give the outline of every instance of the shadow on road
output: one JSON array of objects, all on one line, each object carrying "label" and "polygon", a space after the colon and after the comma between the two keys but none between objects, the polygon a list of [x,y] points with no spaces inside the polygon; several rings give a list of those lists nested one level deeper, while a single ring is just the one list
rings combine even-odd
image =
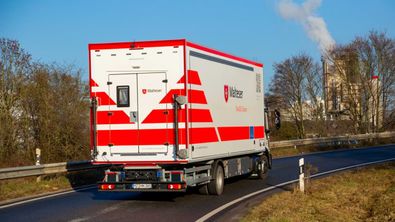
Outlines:
[{"label": "shadow on road", "polygon": [[[170,192],[99,192],[97,188],[93,186],[98,182],[102,180],[104,176],[104,172],[100,170],[90,170],[90,171],[74,173],[69,173],[67,176],[70,184],[76,192],[90,194],[89,196],[94,200],[133,200],[144,201],[167,202],[173,202],[177,199],[183,197],[192,197],[200,196],[200,198],[207,198],[207,196],[199,193],[198,188],[189,188],[186,193]],[[245,175],[231,178],[225,180],[225,192],[228,186],[231,187],[246,186],[248,189],[250,185],[258,183],[267,184],[266,186],[271,186],[264,181],[253,178]],[[90,185],[94,187],[87,189],[79,189],[85,185]]]}]

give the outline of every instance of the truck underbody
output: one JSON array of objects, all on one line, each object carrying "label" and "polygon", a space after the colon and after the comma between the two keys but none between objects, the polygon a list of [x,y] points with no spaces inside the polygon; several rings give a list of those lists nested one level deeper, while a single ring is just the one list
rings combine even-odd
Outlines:
[{"label": "truck underbody", "polygon": [[[221,195],[223,188],[223,180],[229,178],[242,175],[251,175],[259,179],[265,179],[268,171],[271,167],[271,162],[272,158],[270,152],[266,151],[267,152],[254,154],[247,156],[242,156],[225,159],[218,159],[199,163],[180,165],[181,164],[174,165],[138,166],[115,165],[106,171],[103,181],[99,183],[99,191],[118,191],[141,192],[185,192],[188,187],[199,187],[201,192],[216,195]],[[222,177],[216,173],[222,170]]]}]

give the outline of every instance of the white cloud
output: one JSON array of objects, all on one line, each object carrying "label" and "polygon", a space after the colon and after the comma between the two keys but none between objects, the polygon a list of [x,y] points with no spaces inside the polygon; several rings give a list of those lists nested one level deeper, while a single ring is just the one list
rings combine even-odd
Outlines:
[{"label": "white cloud", "polygon": [[303,4],[299,5],[295,3],[291,0],[280,0],[278,5],[278,9],[280,14],[284,19],[297,21],[302,25],[309,38],[318,44],[318,46],[322,53],[324,53],[333,46],[335,42],[328,30],[325,22],[323,18],[315,14],[315,10],[321,5],[321,0],[306,0]]}]

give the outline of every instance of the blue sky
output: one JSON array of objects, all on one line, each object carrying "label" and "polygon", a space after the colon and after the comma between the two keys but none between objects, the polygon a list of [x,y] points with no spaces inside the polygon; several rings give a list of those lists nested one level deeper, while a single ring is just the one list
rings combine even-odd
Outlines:
[{"label": "blue sky", "polygon": [[[307,53],[319,61],[320,52],[316,44],[308,38],[301,25],[296,22],[282,19],[277,10],[277,0],[254,0],[250,1],[234,0],[205,0],[193,1],[181,0],[165,1],[153,0],[149,1],[95,0],[0,0],[0,37],[15,39],[37,60],[48,63],[73,64],[82,69],[84,74],[83,78],[87,78],[88,56],[87,43],[185,38],[193,42],[236,55],[261,62],[265,64],[265,87],[273,75],[273,64],[281,61],[293,55],[303,52]],[[338,43],[346,43],[350,41],[357,35],[364,35],[373,29],[386,32],[391,38],[395,38],[395,0],[323,0],[316,13],[324,18],[328,29],[334,39]],[[296,0],[296,3],[304,2]]]}]

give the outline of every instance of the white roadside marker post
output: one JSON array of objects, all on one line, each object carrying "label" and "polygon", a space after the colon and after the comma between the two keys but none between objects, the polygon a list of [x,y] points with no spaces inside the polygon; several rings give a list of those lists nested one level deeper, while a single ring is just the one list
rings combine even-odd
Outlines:
[{"label": "white roadside marker post", "polygon": [[304,158],[300,158],[299,161],[300,174],[299,175],[299,185],[300,191],[304,193],[305,189],[304,172]]},{"label": "white roadside marker post", "polygon": [[[41,149],[37,148],[36,149],[36,166],[40,165],[41,163]],[[36,182],[40,182],[41,180],[41,176],[37,176],[36,181]]]}]

